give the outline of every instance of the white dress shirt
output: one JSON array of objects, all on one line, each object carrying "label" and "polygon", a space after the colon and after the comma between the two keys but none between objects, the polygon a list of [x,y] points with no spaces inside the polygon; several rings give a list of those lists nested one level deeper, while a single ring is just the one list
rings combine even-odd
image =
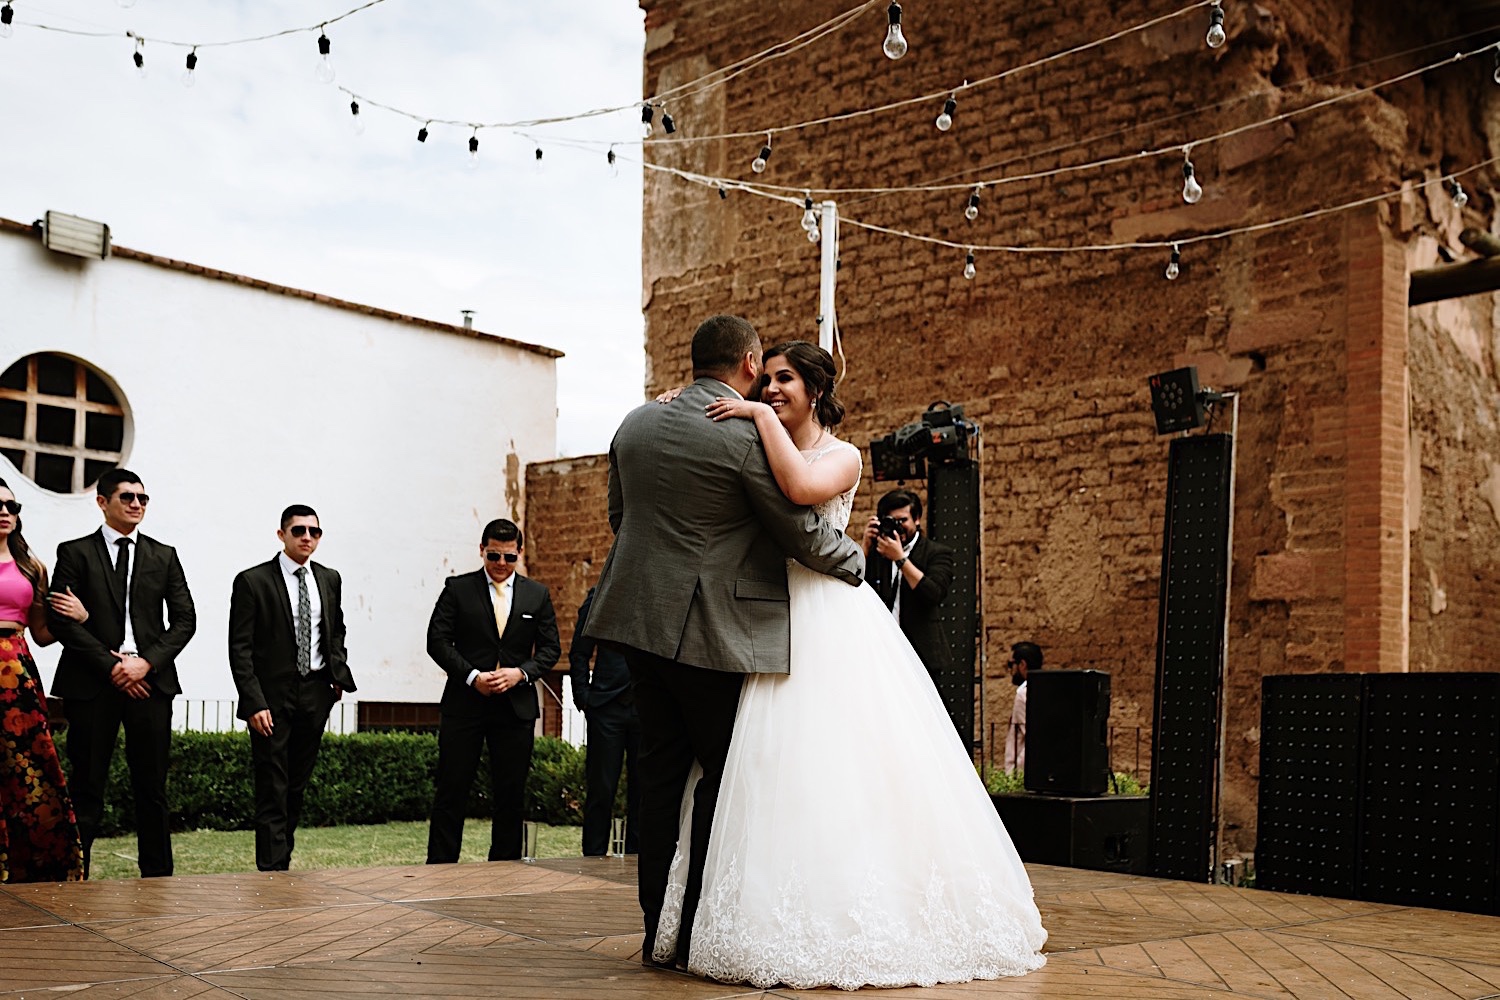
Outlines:
[{"label": "white dress shirt", "polygon": [[1023,681],[1016,691],[1005,747],[1005,769],[1011,772],[1024,771],[1025,761],[1027,694],[1027,682]]},{"label": "white dress shirt", "polygon": [[127,569],[124,606],[122,612],[124,623],[124,637],[120,652],[131,653],[138,653],[133,630],[130,590],[139,553],[138,536],[133,532],[124,535],[105,523],[102,527],[103,535],[112,566],[116,565],[121,551],[116,543],[123,538],[128,538],[131,543],[128,547],[131,551]]},{"label": "white dress shirt", "polygon": [[[310,672],[321,670],[325,666],[320,639],[320,631],[322,612],[320,596],[310,559],[305,565],[311,616],[310,645]],[[289,600],[294,639],[296,635],[296,626],[298,617],[299,587],[296,571],[303,567],[290,558],[283,551],[278,558]]]},{"label": "white dress shirt", "polygon": [[[517,575],[513,572],[503,583],[497,584],[486,574],[486,584],[492,604],[492,614],[498,611],[502,591],[503,592],[508,621],[509,612],[514,610],[514,583]],[[472,687],[475,680],[482,671],[473,668],[468,675],[467,684]],[[503,627],[500,631],[503,636]]]},{"label": "white dress shirt", "polygon": [[[892,581],[894,588],[895,596],[892,607],[892,612],[899,622],[901,611],[901,597],[904,581],[902,574],[902,569],[893,562],[891,565],[893,574]],[[903,558],[909,559],[912,550],[921,532],[915,531],[911,540],[903,546]]]}]

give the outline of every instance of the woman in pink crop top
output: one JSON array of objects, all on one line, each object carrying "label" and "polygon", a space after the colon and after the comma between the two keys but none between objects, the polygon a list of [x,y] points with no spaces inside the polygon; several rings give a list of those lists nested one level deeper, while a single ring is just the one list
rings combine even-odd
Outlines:
[{"label": "woman in pink crop top", "polygon": [[[30,550],[21,533],[20,505],[4,480],[0,478],[0,732],[6,737],[0,740],[0,882],[24,882],[78,880],[84,877],[81,844],[64,776],[50,732],[45,696],[25,638],[27,628],[41,646],[55,641],[46,625],[46,569]],[[53,594],[52,604],[58,612],[83,621],[88,615],[74,596]]]}]

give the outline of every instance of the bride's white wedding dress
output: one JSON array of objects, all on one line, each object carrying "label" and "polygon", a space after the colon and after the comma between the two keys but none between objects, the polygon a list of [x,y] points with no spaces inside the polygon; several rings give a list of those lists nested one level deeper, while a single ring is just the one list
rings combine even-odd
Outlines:
[{"label": "bride's white wedding dress", "polygon": [[[1023,974],[1043,966],[1043,930],[1028,876],[924,668],[891,613],[870,586],[856,587],[793,564],[789,568],[791,673],[746,678],[720,792],[691,941],[689,970],[722,981],[797,988],[926,985]],[[688,836],[683,832],[658,930],[655,957],[670,962],[676,948]],[[854,488],[816,508],[835,527],[847,527],[855,493]],[[854,446],[839,442],[804,456],[812,463],[835,449]],[[684,802],[684,832],[691,799],[691,780]]]}]

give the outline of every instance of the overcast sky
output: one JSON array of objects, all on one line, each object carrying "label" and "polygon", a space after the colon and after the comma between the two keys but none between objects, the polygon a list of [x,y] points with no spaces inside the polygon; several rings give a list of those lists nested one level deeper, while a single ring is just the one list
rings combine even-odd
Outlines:
[{"label": "overcast sky", "polygon": [[[390,0],[330,26],[335,84],[318,83],[316,31],[248,45],[201,49],[194,87],[181,85],[186,49],[146,43],[147,78],[138,79],[125,34],[206,42],[299,27],[355,7],[355,0],[137,1],[126,9],[115,0],[14,0],[14,35],[0,40],[0,216],[28,223],[52,209],[107,222],[118,244],[436,320],[460,322],[460,309],[475,309],[478,329],[565,350],[559,365],[559,455],[603,452],[620,416],[642,398],[643,360],[640,303],[641,171],[623,162],[612,173],[603,154],[543,143],[544,161],[534,161],[535,143],[498,132],[482,132],[479,168],[466,168],[468,131],[434,125],[426,144],[416,142],[417,124],[364,105],[365,134],[356,136],[341,83],[371,99],[434,117],[487,121],[545,117],[640,100],[644,16],[632,0],[567,0],[563,3]],[[628,140],[639,135],[638,112],[554,127],[557,136]],[[84,38],[39,31],[28,23],[120,32],[119,38]]]}]

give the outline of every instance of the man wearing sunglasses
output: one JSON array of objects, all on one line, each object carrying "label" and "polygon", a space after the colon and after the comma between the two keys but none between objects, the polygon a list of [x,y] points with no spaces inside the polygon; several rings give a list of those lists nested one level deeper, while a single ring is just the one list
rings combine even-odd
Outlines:
[{"label": "man wearing sunglasses", "polygon": [[106,472],[96,483],[96,499],[105,520],[101,530],[59,545],[51,590],[62,593],[70,590],[90,612],[85,623],[54,613],[49,616],[50,627],[63,646],[52,693],[62,699],[68,723],[69,782],[81,835],[87,872],[92,844],[103,817],[104,794],[117,735],[123,724],[136,816],[139,869],[143,877],[173,875],[166,789],[173,698],[182,691],[174,663],[197,629],[194,605],[175,549],[137,531],[150,502],[138,475],[122,468]]},{"label": "man wearing sunglasses", "polygon": [[312,775],[329,713],[344,691],[356,690],[347,659],[339,573],[311,559],[323,533],[317,513],[308,505],[294,504],[283,510],[277,535],[283,550],[269,561],[240,572],[233,582],[229,621],[229,664],[239,695],[238,715],[249,727],[255,786],[256,866],[261,871],[288,870],[306,785]]},{"label": "man wearing sunglasses", "polygon": [[480,549],[482,569],[448,579],[429,619],[427,653],[448,675],[440,706],[439,759],[426,862],[432,864],[458,862],[468,796],[475,778],[481,746],[488,745],[493,813],[489,861],[521,858],[524,789],[532,755],[533,735],[540,708],[534,682],[560,659],[560,640],[548,588],[515,572],[525,542],[520,528],[510,520],[496,519],[483,528]]}]

